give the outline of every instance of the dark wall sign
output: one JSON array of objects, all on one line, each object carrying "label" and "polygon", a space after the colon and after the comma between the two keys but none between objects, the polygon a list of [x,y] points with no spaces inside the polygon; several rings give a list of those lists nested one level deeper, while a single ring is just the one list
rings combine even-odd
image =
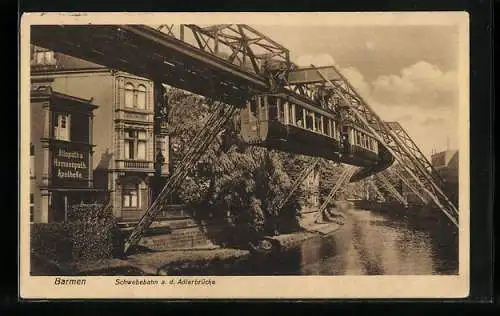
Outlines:
[{"label": "dark wall sign", "polygon": [[83,148],[80,146],[76,146],[70,143],[66,143],[63,145],[54,144],[52,148],[52,185],[86,187],[88,185],[89,165],[89,152],[88,148]]}]

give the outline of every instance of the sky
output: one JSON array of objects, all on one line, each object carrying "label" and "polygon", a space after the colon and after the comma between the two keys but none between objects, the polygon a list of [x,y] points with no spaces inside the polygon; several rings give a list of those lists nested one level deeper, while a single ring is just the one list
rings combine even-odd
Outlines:
[{"label": "sky", "polygon": [[458,28],[454,26],[339,26],[335,25],[321,26],[290,26],[254,25],[253,27],[289,49],[291,60],[300,66],[321,65],[336,65],[367,102],[379,115],[384,121],[399,121],[425,155],[429,157],[432,152],[458,148],[458,69],[459,37]]}]

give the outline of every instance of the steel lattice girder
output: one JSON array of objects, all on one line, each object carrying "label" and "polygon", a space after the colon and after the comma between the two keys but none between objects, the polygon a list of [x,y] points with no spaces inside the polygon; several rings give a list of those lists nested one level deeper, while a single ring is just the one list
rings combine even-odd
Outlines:
[{"label": "steel lattice girder", "polygon": [[402,140],[404,144],[406,144],[408,149],[423,167],[424,166],[435,182],[440,188],[443,188],[443,180],[439,174],[418,147],[413,141],[406,131],[399,122],[386,122],[387,126]]},{"label": "steel lattice girder", "polygon": [[218,97],[227,103],[240,107],[253,91],[264,92],[268,90],[269,84],[265,76],[257,75],[226,61],[219,57],[197,48],[149,27],[141,25],[44,25],[32,27],[31,34],[32,43],[49,49],[93,62],[112,69],[118,69],[138,76],[165,83],[178,88],[209,97]]},{"label": "steel lattice girder", "polygon": [[404,198],[392,184],[389,179],[385,176],[383,172],[379,172],[375,176],[382,184],[382,185],[385,189],[387,191],[397,200],[402,204],[406,206],[408,205],[406,198]]},{"label": "steel lattice girder", "polygon": [[272,212],[270,213],[274,214],[280,211],[286,204],[293,194],[300,186],[311,172],[315,169],[316,166],[320,163],[321,159],[316,157],[304,168],[303,168],[301,172],[292,185],[289,189],[286,196],[281,199],[275,199],[271,204],[271,208]]},{"label": "steel lattice girder", "polygon": [[[383,144],[390,150],[409,176],[410,181],[427,193],[430,197],[440,208],[444,207],[449,208],[452,213],[458,214],[457,209],[433,180],[431,173],[422,166],[420,162],[408,148],[408,145],[395,134],[377,115],[354,89],[344,77],[343,81],[334,82],[331,84],[339,90],[351,106],[351,110],[354,114],[361,113],[362,117],[357,116],[359,124],[374,128],[375,132],[383,138]],[[341,77],[343,75],[338,72]]]},{"label": "steel lattice girder", "polygon": [[410,189],[424,204],[429,204],[428,198],[425,197],[421,190],[418,189],[418,183],[410,177],[405,176],[406,172],[404,168],[399,163],[395,163],[390,167],[382,172],[386,173],[389,179],[398,178],[396,179],[402,181],[404,185]]},{"label": "steel lattice girder", "polygon": [[385,198],[383,194],[382,194],[372,178],[371,177],[365,181],[368,183],[368,187],[372,189],[377,197],[385,201]]},{"label": "steel lattice girder", "polygon": [[[263,62],[269,60],[280,63],[289,71],[293,68],[289,58],[289,50],[247,25],[220,25],[203,27],[191,25],[176,25],[184,31],[177,34],[173,31],[174,25],[162,27],[162,31],[146,25],[43,25],[31,27],[31,39],[32,43],[52,50],[79,58],[113,69],[119,70],[207,97],[216,97],[225,103],[240,107],[252,96],[269,92],[271,87],[270,80],[273,75],[251,67],[246,67],[241,63],[235,62],[237,58],[249,57],[248,52],[251,51],[256,62],[260,68]],[[299,89],[284,88],[284,92],[292,96],[301,97],[301,100],[313,106],[320,106],[311,95],[312,87],[304,85]],[[227,43],[234,51],[234,57],[215,53],[216,41],[221,45]],[[186,29],[190,29],[193,34],[197,34],[200,41],[192,44],[182,40]],[[257,48],[265,50],[268,54],[257,54]],[[244,44],[249,48],[238,47]],[[234,35],[235,30],[240,35]]]},{"label": "steel lattice girder", "polygon": [[[354,115],[359,124],[366,127],[380,143],[382,143],[387,149],[401,165],[408,176],[414,180],[418,188],[426,194],[445,214],[458,228],[458,220],[454,217],[459,213],[455,207],[433,181],[431,177],[406,148],[402,142],[387,126],[380,118],[369,106],[342,75],[337,69],[337,71],[343,80],[333,82],[324,77],[320,70],[317,70],[318,74],[323,77],[324,81],[332,87],[334,92],[342,98],[349,107],[350,112]],[[435,189],[437,194],[431,191],[431,187]],[[314,68],[316,66],[310,65]]]},{"label": "steel lattice girder", "polygon": [[229,62],[248,69],[259,75],[263,73],[263,64],[265,60],[270,60],[282,62],[288,67],[290,67],[289,50],[265,35],[247,25],[239,24],[227,24],[202,26],[191,24],[180,24],[178,25],[160,25],[157,29],[164,32],[168,35],[186,42],[188,41],[186,29],[190,30],[192,45],[194,45],[199,49],[210,53],[224,59]]},{"label": "steel lattice girder", "polygon": [[336,193],[343,189],[349,183],[351,178],[358,169],[358,167],[350,166],[348,166],[343,170],[329,194],[325,199],[325,200],[319,209],[319,214],[321,214],[326,208],[330,202],[335,196]]},{"label": "steel lattice girder", "polygon": [[[318,102],[316,105],[337,112],[339,107],[343,106],[342,101],[347,101],[334,93],[330,88],[330,92],[325,84],[325,78],[338,84],[343,84],[342,89],[347,89],[346,84],[342,82],[341,74],[332,66],[307,68],[299,69],[290,73],[288,82],[289,84],[288,88],[305,98],[313,99]],[[401,175],[406,172],[398,168],[390,167],[390,170],[409,188],[425,203],[428,203],[427,199],[420,193],[414,180],[410,177]],[[363,125],[365,124],[347,111],[345,120],[358,124]],[[394,150],[401,156],[401,160],[404,160],[406,165],[411,165],[411,164],[398,146],[394,146]],[[325,97],[322,101],[318,100],[318,95]],[[316,69],[320,70],[324,77],[323,79]],[[347,100],[348,103],[358,101],[356,100]],[[310,72],[315,71],[316,76],[313,76]],[[392,139],[390,136],[386,141]],[[327,72],[326,75],[322,73]]]},{"label": "steel lattice girder", "polygon": [[124,252],[127,253],[131,246],[137,244],[142,236],[145,229],[149,227],[157,215],[165,204],[169,194],[179,186],[202,156],[206,151],[210,144],[220,132],[225,124],[232,116],[236,108],[228,106],[218,101],[204,126],[192,140],[192,145],[182,159],[179,165],[168,179],[164,187],[156,198],[151,204],[134,229],[128,237],[125,243],[125,247]]}]

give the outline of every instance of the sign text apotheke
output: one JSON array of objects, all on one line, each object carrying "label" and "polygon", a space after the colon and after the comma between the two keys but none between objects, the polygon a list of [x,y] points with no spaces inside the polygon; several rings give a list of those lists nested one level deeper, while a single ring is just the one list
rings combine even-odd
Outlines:
[{"label": "sign text apotheke", "polygon": [[89,166],[88,165],[88,153],[84,150],[67,149],[63,148],[56,148],[53,153],[53,172],[54,180],[59,181],[84,181],[88,179]]}]

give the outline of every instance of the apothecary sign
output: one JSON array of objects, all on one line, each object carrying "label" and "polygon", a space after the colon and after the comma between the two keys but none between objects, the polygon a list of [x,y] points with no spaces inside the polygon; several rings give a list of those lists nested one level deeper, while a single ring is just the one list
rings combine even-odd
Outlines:
[{"label": "apothecary sign", "polygon": [[66,144],[62,146],[55,144],[52,150],[53,185],[88,186],[89,166],[89,152],[88,148]]}]

